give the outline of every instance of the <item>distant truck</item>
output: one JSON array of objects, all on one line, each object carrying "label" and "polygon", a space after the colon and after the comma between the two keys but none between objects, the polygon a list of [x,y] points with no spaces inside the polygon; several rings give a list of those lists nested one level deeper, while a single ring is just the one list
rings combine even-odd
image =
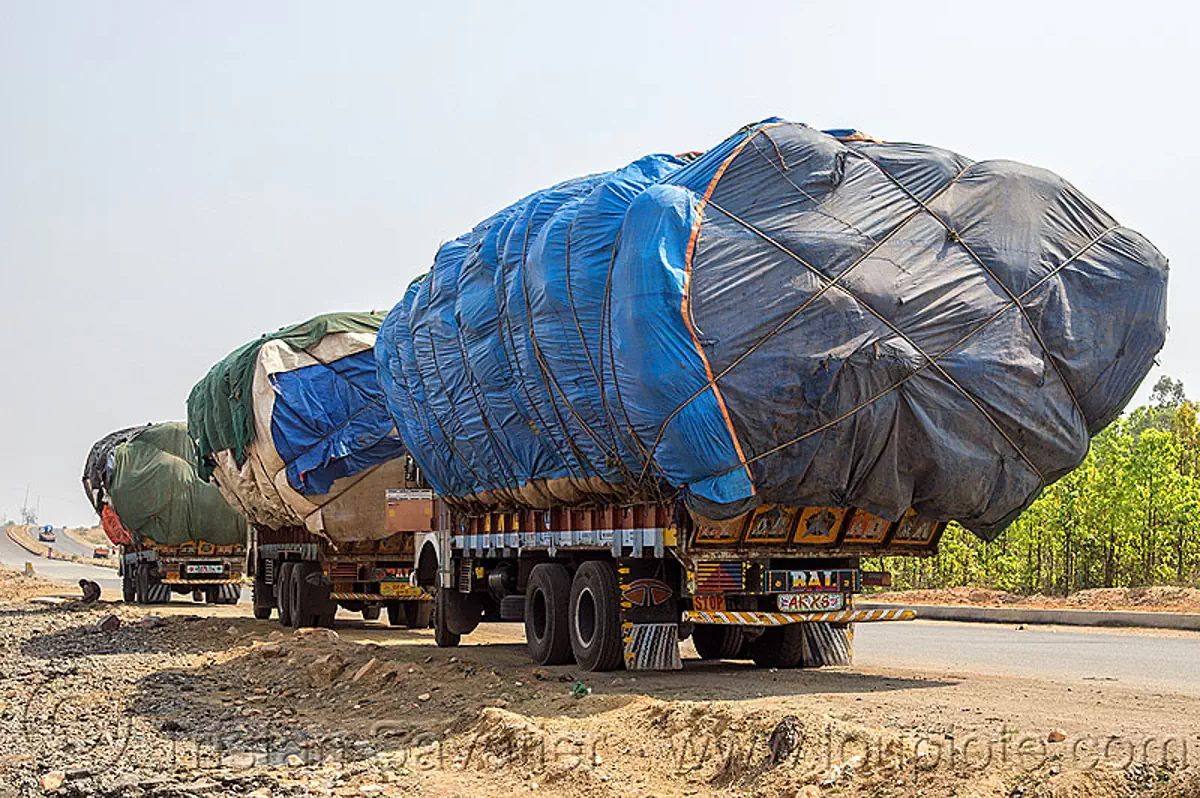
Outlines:
[{"label": "distant truck", "polygon": [[212,604],[235,604],[240,600],[246,557],[245,544],[214,545],[205,541],[191,541],[175,546],[163,546],[144,540],[138,543],[123,544],[120,548],[119,571],[122,578],[123,599],[127,602],[142,604],[168,603],[172,594],[191,594],[194,601]]},{"label": "distant truck", "polygon": [[[233,604],[239,600],[245,572],[247,521],[225,502],[216,488],[199,479],[195,469],[195,449],[184,424],[175,422],[122,429],[98,441],[89,453],[83,477],[84,489],[101,519],[102,529],[119,552],[118,563],[124,601],[147,605],[168,602],[173,594],[190,594],[194,600],[215,604]],[[93,550],[93,557],[107,557],[110,550],[102,546]]]},{"label": "distant truck", "polygon": [[38,530],[37,539],[41,542],[52,543],[56,542],[56,535],[52,526],[47,525]]}]

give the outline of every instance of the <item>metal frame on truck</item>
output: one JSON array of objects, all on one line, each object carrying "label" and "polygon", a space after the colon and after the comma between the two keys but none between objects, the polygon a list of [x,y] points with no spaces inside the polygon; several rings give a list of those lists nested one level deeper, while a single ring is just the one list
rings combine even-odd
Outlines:
[{"label": "metal frame on truck", "polygon": [[251,565],[255,618],[266,619],[276,610],[281,623],[290,627],[331,626],[338,607],[361,614],[365,620],[377,620],[384,610],[391,625],[419,629],[430,625],[433,596],[415,583],[414,561],[420,544],[431,534],[433,495],[429,489],[404,488],[388,490],[388,495],[397,497],[399,512],[389,504],[380,527],[385,537],[336,543],[298,526],[276,529],[254,524]]},{"label": "metal frame on truck", "polygon": [[890,584],[889,574],[861,570],[861,557],[883,555],[927,556],[935,553],[945,524],[910,512],[894,522],[855,508],[763,506],[728,522],[714,522],[694,517],[676,502],[472,513],[435,501],[436,534],[418,548],[417,583],[435,593],[434,630],[439,646],[454,646],[483,620],[523,622],[530,654],[541,665],[575,663],[584,670],[651,670],[680,668],[679,643],[690,635],[701,658],[747,658],[764,667],[810,667],[848,663],[852,656],[853,626],[857,623],[909,620],[916,616],[908,609],[854,609],[853,599],[865,586]]}]

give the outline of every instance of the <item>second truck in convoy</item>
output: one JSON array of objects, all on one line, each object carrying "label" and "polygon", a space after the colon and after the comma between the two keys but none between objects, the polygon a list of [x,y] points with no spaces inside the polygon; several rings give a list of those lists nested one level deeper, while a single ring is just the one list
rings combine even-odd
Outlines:
[{"label": "second truck in convoy", "polygon": [[382,399],[372,351],[382,316],[370,313],[334,313],[283,328],[240,347],[216,364],[191,392],[188,404],[189,429],[198,443],[202,470],[252,523],[249,566],[253,579],[253,613],[264,620],[276,612],[281,623],[294,627],[330,625],[339,606],[373,620],[385,612],[392,625],[428,627],[432,596],[412,584],[414,540],[410,532],[430,529],[429,511],[422,517],[387,518],[379,500],[388,487],[407,487],[413,468]]}]

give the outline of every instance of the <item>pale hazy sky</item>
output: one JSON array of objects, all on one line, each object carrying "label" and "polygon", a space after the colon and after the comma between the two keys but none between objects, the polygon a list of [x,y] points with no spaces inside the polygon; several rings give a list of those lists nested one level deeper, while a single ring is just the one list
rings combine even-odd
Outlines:
[{"label": "pale hazy sky", "polygon": [[426,269],[438,245],[529,191],[577,174],[617,167],[645,153],[706,149],[745,123],[776,115],[822,127],[857,127],[881,138],[937,144],[977,159],[1010,157],[1060,172],[1128,226],[1144,232],[1171,260],[1170,337],[1149,383],[1166,371],[1200,396],[1200,315],[1189,307],[1197,294],[1197,156],[1197,13],[1184,3],[963,3],[635,2],[549,3],[67,2],[0,0],[0,363],[0,513],[13,517],[29,484],[46,522],[74,525],[95,521],[78,481],[91,442],[117,427],[185,417],[186,394],[215,360],[258,334],[327,310],[390,309],[411,279]]}]

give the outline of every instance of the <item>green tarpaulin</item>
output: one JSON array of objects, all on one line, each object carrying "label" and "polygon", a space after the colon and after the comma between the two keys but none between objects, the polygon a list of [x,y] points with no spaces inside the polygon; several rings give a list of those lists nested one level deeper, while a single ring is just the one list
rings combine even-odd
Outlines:
[{"label": "green tarpaulin", "polygon": [[109,488],[113,508],[126,528],[161,545],[175,546],[191,541],[206,541],[218,546],[245,543],[247,528],[246,520],[228,504],[215,486],[201,480],[196,470],[195,447],[183,422],[171,422],[149,426],[115,448]]},{"label": "green tarpaulin", "polygon": [[255,366],[259,351],[267,341],[283,340],[295,350],[306,350],[329,334],[361,332],[376,334],[386,315],[382,313],[332,313],[319,316],[302,323],[285,327],[240,347],[213,366],[205,377],[194,386],[188,399],[189,430],[198,446],[201,473],[207,479],[211,473],[206,458],[213,453],[224,450],[232,450],[239,466],[245,461],[246,447],[254,438],[254,418],[252,389]]}]

